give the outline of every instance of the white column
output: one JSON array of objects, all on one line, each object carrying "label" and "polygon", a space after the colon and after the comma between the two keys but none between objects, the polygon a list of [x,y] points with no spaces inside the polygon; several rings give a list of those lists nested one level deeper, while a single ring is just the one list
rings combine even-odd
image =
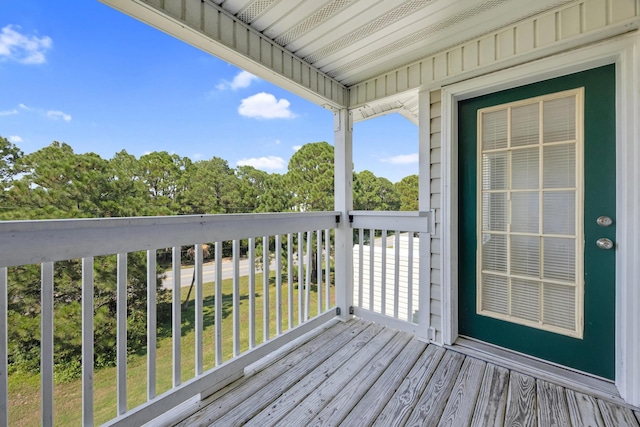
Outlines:
[{"label": "white column", "polygon": [[[419,207],[419,211],[431,211],[430,170],[430,96],[429,90],[419,92]],[[430,326],[431,276],[431,234],[427,233],[419,233],[419,296],[418,329],[417,334],[420,339],[433,340],[436,336],[431,336],[429,330]],[[430,216],[431,224],[436,223]],[[431,233],[436,232],[431,229]]]},{"label": "white column", "polygon": [[640,35],[636,35],[634,42],[620,54],[617,64],[617,167],[617,178],[616,283],[616,384],[622,397],[629,403],[636,406],[640,405],[640,312],[637,308],[640,304],[640,287],[638,283],[640,276],[640,224],[638,220],[640,213],[640,134]]},{"label": "white column", "polygon": [[350,112],[345,108],[334,112],[334,159],[335,210],[341,212],[341,219],[335,231],[335,281],[336,305],[341,311],[340,317],[345,320],[349,318],[349,309],[352,305],[353,293],[353,250],[352,230],[349,223],[348,212],[353,209],[353,197],[352,124]]}]

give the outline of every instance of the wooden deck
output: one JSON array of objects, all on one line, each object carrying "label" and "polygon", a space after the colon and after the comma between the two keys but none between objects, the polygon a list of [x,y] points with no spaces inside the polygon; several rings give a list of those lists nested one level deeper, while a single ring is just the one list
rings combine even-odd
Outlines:
[{"label": "wooden deck", "polygon": [[439,425],[456,426],[640,426],[640,412],[604,399],[598,398],[433,345],[428,345],[407,334],[359,319],[344,323],[338,323],[252,375],[240,380],[203,402],[203,408],[177,425],[182,426],[339,426],[434,426]]}]

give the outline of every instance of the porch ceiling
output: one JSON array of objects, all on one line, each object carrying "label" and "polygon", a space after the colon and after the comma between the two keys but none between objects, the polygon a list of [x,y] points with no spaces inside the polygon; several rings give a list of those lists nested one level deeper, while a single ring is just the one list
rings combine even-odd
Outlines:
[{"label": "porch ceiling", "polygon": [[[456,45],[573,0],[562,0],[297,0],[100,0],[108,4],[238,66],[326,107],[342,107],[348,104],[348,88]],[[414,93],[378,104],[360,107],[357,119],[397,110],[413,121],[417,118],[417,98]]]},{"label": "porch ceiling", "polygon": [[441,50],[568,1],[540,0],[534,2],[527,0],[357,0],[212,0],[225,10],[304,61],[347,87],[362,82],[385,72],[416,61]]}]

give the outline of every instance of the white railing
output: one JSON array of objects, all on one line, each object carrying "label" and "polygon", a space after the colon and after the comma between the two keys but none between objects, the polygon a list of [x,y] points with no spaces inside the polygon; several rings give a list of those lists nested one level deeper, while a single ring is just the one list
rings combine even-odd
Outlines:
[{"label": "white railing", "polygon": [[[42,425],[53,425],[56,406],[54,399],[54,336],[55,264],[71,260],[81,260],[82,320],[82,361],[94,361],[94,274],[100,267],[96,261],[105,255],[117,255],[115,284],[117,309],[116,362],[117,402],[112,417],[105,425],[141,425],[195,396],[207,396],[242,376],[245,367],[335,316],[331,274],[333,229],[340,216],[337,212],[296,214],[253,214],[0,222],[0,385],[0,426],[10,422],[10,396],[8,388],[8,333],[7,316],[9,303],[8,290],[12,285],[8,272],[14,267],[35,264],[40,266],[40,415]],[[127,389],[127,346],[128,254],[146,250],[147,291],[146,296],[146,402],[133,408],[126,406],[131,396]],[[157,279],[157,254],[163,248],[172,248],[172,280],[171,299],[172,351],[171,385],[168,391],[158,394]],[[183,381],[183,371],[181,269],[183,246],[192,246],[195,257],[193,279],[195,310],[193,322],[195,339],[193,378]],[[214,242],[213,360],[205,360],[203,250],[204,242]],[[93,363],[82,363],[82,424],[93,425],[97,420]],[[231,328],[224,322],[223,307],[227,295],[223,294],[223,245],[231,246],[231,282],[232,296],[230,300]],[[245,242],[249,269],[246,273],[248,284],[241,281],[241,245]],[[231,334],[232,353],[225,358],[223,342]],[[262,263],[262,283],[257,283],[256,262]],[[248,306],[248,316],[240,313],[244,300]],[[256,246],[262,243],[262,254],[256,255]],[[261,293],[262,307],[255,295]],[[275,302],[269,297],[274,287]],[[258,326],[263,327],[261,336],[257,335]]]},{"label": "white railing", "polygon": [[432,228],[432,217],[430,212],[402,212],[352,211],[349,214],[354,234],[353,257],[353,298],[354,312],[356,316],[380,322],[415,334],[425,339],[429,339],[428,322],[430,312],[429,308],[430,266],[429,258],[430,232]]}]

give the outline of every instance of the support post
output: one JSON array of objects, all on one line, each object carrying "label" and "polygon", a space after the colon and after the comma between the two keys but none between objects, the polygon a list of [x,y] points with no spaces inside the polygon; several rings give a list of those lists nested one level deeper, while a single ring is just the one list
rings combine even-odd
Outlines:
[{"label": "support post", "polygon": [[[427,90],[419,92],[419,211],[431,211],[431,196],[430,149],[431,145],[430,118],[430,92]],[[431,317],[430,303],[431,299],[431,234],[436,231],[430,229],[431,233],[419,232],[419,280],[418,337],[426,341],[433,341],[437,338],[430,333]],[[432,225],[436,222],[431,220]]]},{"label": "support post", "polygon": [[352,171],[353,167],[352,154],[352,124],[350,112],[347,108],[334,111],[334,180],[335,210],[341,212],[341,219],[335,231],[335,281],[336,305],[340,310],[340,318],[346,320],[351,317],[349,309],[352,305],[353,293],[353,248],[352,230],[348,218],[348,212],[353,209],[353,176]]}]

